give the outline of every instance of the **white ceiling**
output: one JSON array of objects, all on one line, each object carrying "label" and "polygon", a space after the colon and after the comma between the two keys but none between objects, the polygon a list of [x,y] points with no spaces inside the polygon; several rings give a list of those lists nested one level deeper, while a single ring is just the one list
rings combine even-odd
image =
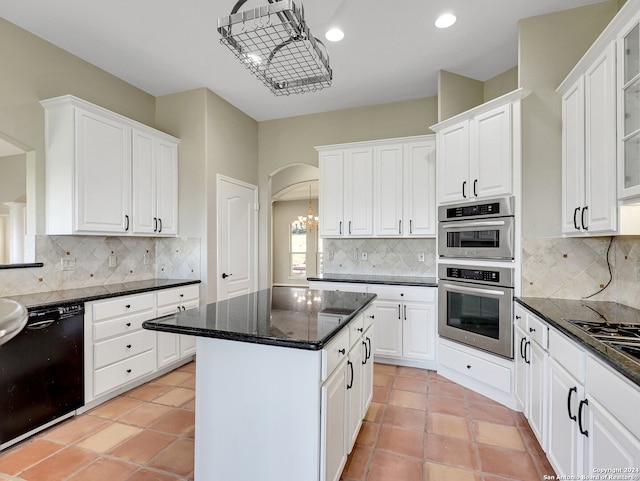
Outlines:
[{"label": "white ceiling", "polygon": [[[314,93],[276,97],[244,68],[227,48],[220,44],[216,18],[229,14],[236,0],[118,0],[98,1],[76,0],[0,0],[0,16],[134,85],[155,96],[207,87],[258,121],[332,110],[433,96],[437,91],[437,73],[442,69],[483,81],[517,65],[517,23],[519,19],[595,3],[602,0],[404,0],[400,1],[364,0],[304,0],[305,17],[313,35],[324,40],[324,32],[331,21],[339,20],[345,31],[345,39],[339,43],[327,42],[334,81],[330,88]],[[454,12],[458,18],[457,24],[446,30],[438,30],[433,24],[437,15],[446,11]],[[268,0],[250,0],[240,10],[265,5]]]}]

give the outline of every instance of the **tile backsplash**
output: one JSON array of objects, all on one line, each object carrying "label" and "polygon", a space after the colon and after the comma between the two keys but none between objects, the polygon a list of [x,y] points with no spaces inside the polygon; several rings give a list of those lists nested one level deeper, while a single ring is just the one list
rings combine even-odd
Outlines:
[{"label": "tile backsplash", "polygon": [[[386,275],[394,275],[436,277],[436,239],[388,239],[325,239],[323,249],[324,273],[343,274]],[[362,253],[366,253],[367,260],[362,259]],[[421,254],[424,254],[424,261],[419,260]]]},{"label": "tile backsplash", "polygon": [[602,292],[592,297],[591,300],[614,301],[640,309],[640,282],[637,271],[640,260],[640,236],[618,236],[613,238],[609,254],[611,274],[607,263],[607,252],[612,237],[574,238],[538,238],[522,239],[522,296],[581,299],[598,291],[611,280],[610,285]]},{"label": "tile backsplash", "polygon": [[[159,278],[200,279],[200,238],[156,238],[134,237],[92,236],[35,236],[36,253],[35,260],[44,264],[43,268],[0,269],[0,296],[25,294],[100,285]],[[70,270],[62,270],[61,259],[65,259],[76,268]],[[109,256],[115,256],[115,267],[109,267]]]}]

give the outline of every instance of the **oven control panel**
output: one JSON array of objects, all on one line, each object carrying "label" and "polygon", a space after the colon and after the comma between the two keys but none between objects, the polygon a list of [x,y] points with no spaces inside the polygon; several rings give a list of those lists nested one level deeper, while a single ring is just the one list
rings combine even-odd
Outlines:
[{"label": "oven control panel", "polygon": [[489,203],[487,204],[480,204],[455,207],[447,209],[447,219],[470,217],[474,217],[484,215],[498,215],[500,212],[500,203]]},{"label": "oven control panel", "polygon": [[498,283],[500,282],[500,272],[487,270],[481,270],[449,267],[447,270],[447,277],[453,279],[459,279],[474,280]]}]

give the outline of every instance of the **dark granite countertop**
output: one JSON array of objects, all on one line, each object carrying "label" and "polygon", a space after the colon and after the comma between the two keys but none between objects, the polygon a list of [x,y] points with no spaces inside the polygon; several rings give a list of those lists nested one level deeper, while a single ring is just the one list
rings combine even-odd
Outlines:
[{"label": "dark granite countertop", "polygon": [[175,287],[200,283],[200,280],[163,279],[152,279],[150,280],[137,281],[122,283],[117,283],[97,286],[20,295],[12,296],[6,296],[6,298],[15,300],[31,310],[51,306],[61,306],[67,304],[84,302],[126,295],[135,294]]},{"label": "dark granite countertop", "polygon": [[350,274],[333,274],[327,273],[317,277],[307,277],[308,281],[342,282],[353,283],[382,284],[406,286],[433,287],[437,287],[437,278],[433,277],[405,276],[372,275]]},{"label": "dark granite countertop", "polygon": [[591,352],[607,363],[630,380],[640,385],[640,363],[616,349],[596,339],[581,329],[565,319],[569,319],[589,321],[601,321],[603,316],[609,323],[619,323],[640,324],[640,310],[614,302],[525,297],[516,299],[517,302],[530,310],[557,329],[584,346]]},{"label": "dark granite countertop", "polygon": [[214,303],[156,319],[143,322],[143,327],[152,330],[245,342],[311,350],[320,350],[343,328],[376,297],[375,294],[309,290],[305,288],[275,287],[253,293]]}]

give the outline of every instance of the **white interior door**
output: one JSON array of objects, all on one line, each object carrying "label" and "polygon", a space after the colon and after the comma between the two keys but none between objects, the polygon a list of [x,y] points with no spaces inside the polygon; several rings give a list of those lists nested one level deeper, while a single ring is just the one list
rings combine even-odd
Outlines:
[{"label": "white interior door", "polygon": [[258,191],[257,186],[219,175],[217,181],[217,218],[218,246],[217,299],[222,300],[253,292],[257,289],[257,213]]}]

